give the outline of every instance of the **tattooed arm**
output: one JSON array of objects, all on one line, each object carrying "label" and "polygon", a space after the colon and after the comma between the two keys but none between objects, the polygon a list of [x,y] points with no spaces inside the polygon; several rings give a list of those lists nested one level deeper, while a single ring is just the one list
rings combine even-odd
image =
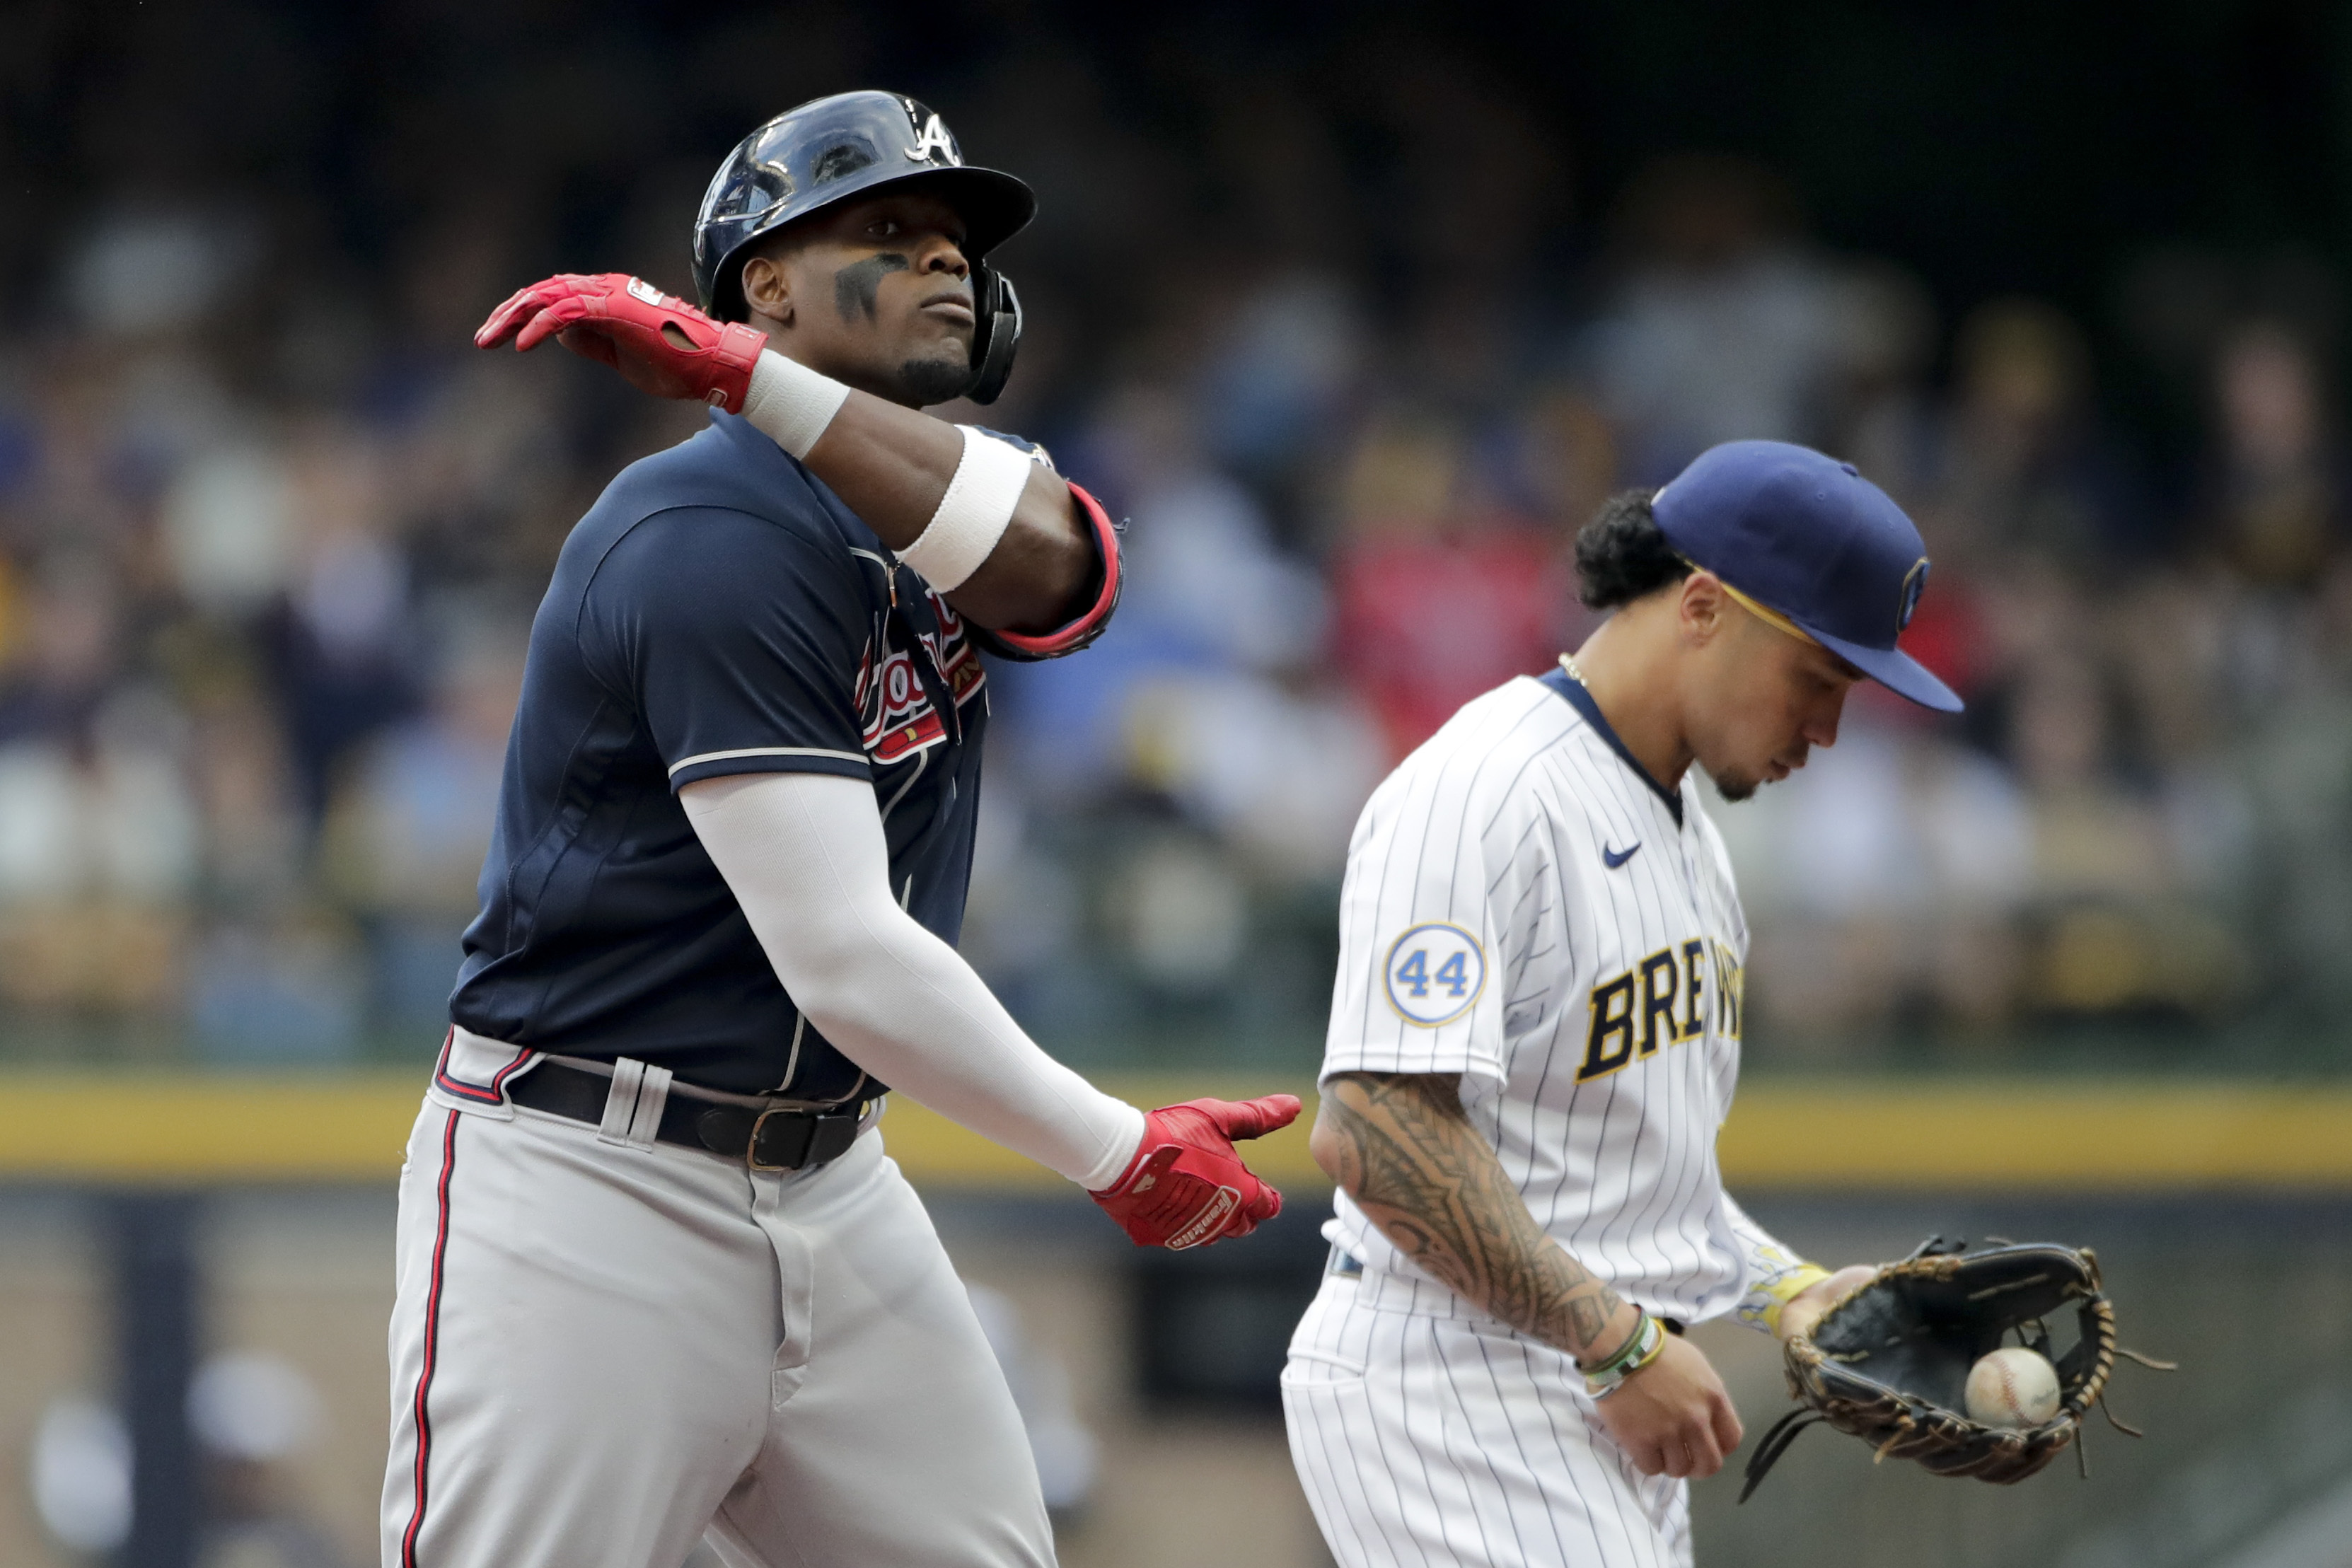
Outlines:
[{"label": "tattooed arm", "polygon": [[[1484,1136],[1468,1122],[1459,1101],[1458,1076],[1344,1072],[1327,1081],[1309,1147],[1318,1165],[1413,1263],[1502,1322],[1585,1363],[1601,1361],[1621,1345],[1638,1323],[1637,1312],[1539,1228]],[[1681,1337],[1670,1337],[1663,1354],[1594,1407],[1601,1425],[1645,1474],[1712,1475],[1740,1440],[1741,1427],[1727,1396],[1704,1354]]]},{"label": "tattooed arm", "polygon": [[1310,1142],[1317,1162],[1412,1261],[1496,1318],[1585,1362],[1598,1362],[1621,1346],[1637,1325],[1637,1312],[1539,1228],[1486,1141],[1464,1116],[1455,1079],[1433,1074],[1340,1073],[1325,1086],[1322,1108]]}]

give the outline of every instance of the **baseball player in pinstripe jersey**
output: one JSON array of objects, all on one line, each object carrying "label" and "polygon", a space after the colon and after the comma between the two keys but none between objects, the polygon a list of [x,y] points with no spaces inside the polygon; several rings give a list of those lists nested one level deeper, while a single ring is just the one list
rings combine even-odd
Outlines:
[{"label": "baseball player in pinstripe jersey", "polygon": [[1847,690],[1869,677],[1930,708],[1958,710],[1954,694],[1895,646],[1928,575],[1920,535],[1900,509],[1850,465],[1786,443],[1738,442],[1710,449],[1660,492],[1617,497],[1578,538],[1585,601],[1615,613],[1558,671],[1514,681],[1471,702],[1400,767],[1370,800],[1353,838],[1342,904],[1340,957],[1312,1147],[1338,1186],[1331,1270],[1294,1337],[1282,1386],[1294,1458],[1331,1552],[1346,1566],[1570,1564],[1647,1568],[1691,1563],[1685,1478],[1714,1474],[1742,1433],[1722,1382],[1680,1327],[1727,1314],[1776,1334],[1809,1322],[1866,1270],[1832,1273],[1780,1247],[1724,1189],[1714,1145],[1738,1080],[1747,933],[1729,862],[1689,772],[1696,764],[1735,802],[1833,742]]}]

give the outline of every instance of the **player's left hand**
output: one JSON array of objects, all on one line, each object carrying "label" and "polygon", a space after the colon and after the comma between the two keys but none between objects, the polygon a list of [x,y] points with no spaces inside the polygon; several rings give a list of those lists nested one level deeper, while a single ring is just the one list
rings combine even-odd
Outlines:
[{"label": "player's left hand", "polygon": [[1240,1103],[1204,1098],[1146,1113],[1146,1132],[1137,1153],[1117,1183],[1090,1195],[1139,1245],[1181,1249],[1244,1234],[1280,1211],[1280,1195],[1252,1174],[1233,1146],[1234,1140],[1255,1138],[1288,1124],[1300,1113],[1301,1103],[1295,1095],[1276,1094]]},{"label": "player's left hand", "polygon": [[1667,1335],[1655,1360],[1628,1375],[1620,1388],[1593,1405],[1598,1422],[1643,1476],[1667,1475],[1677,1479],[1704,1478],[1716,1474],[1744,1437],[1742,1423],[1718,1375],[1702,1351],[1682,1336]]},{"label": "player's left hand", "polygon": [[613,367],[640,390],[663,398],[695,399],[740,413],[767,336],[746,325],[718,322],[697,308],[632,276],[615,274],[559,275],[520,290],[495,310],[474,336],[478,348],[493,349],[511,337],[519,351],[528,351],[553,335],[571,350]]},{"label": "player's left hand", "polygon": [[1810,1333],[1811,1327],[1840,1298],[1874,1278],[1877,1270],[1870,1265],[1853,1265],[1834,1272],[1790,1298],[1781,1310],[1777,1329],[1778,1337],[1784,1342],[1801,1333]]}]

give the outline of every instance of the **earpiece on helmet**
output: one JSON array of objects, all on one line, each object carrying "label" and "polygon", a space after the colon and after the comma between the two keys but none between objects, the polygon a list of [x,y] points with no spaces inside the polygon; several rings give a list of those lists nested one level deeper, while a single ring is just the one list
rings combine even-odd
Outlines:
[{"label": "earpiece on helmet", "polygon": [[1017,293],[1008,277],[992,267],[982,265],[974,269],[974,301],[976,323],[971,352],[973,378],[964,395],[975,403],[987,404],[994,402],[1009,379],[1023,327],[1023,314]]}]

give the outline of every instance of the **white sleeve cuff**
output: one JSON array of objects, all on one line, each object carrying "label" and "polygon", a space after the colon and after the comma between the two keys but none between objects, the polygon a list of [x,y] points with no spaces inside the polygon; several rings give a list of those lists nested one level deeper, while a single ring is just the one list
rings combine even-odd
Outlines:
[{"label": "white sleeve cuff", "polygon": [[1089,1192],[1102,1191],[1118,1181],[1139,1151],[1147,1129],[1144,1111],[1119,1101],[1118,1109],[1124,1113],[1101,1160],[1090,1170],[1075,1179]]},{"label": "white sleeve cuff", "polygon": [[898,554],[938,592],[949,593],[965,582],[988,557],[1006,531],[1028,480],[1033,463],[1029,455],[970,425],[960,426],[964,450],[950,484],[924,532]]},{"label": "white sleeve cuff", "polygon": [[757,360],[740,415],[795,458],[805,458],[833,420],[851,390],[844,383],[802,365],[771,349],[763,349]]}]

